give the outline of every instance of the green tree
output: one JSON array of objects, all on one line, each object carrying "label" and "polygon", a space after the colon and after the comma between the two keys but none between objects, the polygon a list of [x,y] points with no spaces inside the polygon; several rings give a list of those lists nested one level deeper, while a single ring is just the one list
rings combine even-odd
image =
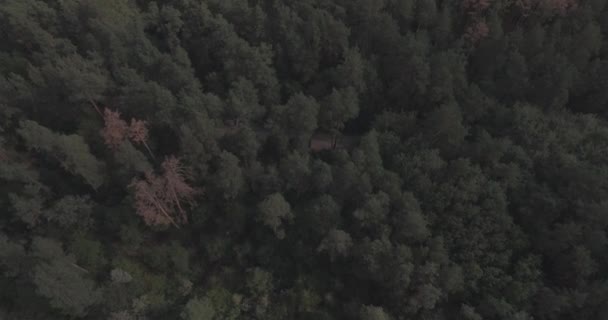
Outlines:
[{"label": "green tree", "polygon": [[245,182],[241,168],[239,165],[239,159],[234,155],[226,151],[223,151],[216,161],[216,171],[212,176],[212,182],[214,187],[224,199],[228,200],[235,199],[241,192],[245,186]]},{"label": "green tree", "polygon": [[64,135],[55,133],[33,121],[22,121],[18,133],[24,140],[29,149],[45,153],[56,160],[60,164],[62,168],[71,173],[81,176],[91,187],[96,188],[100,187],[103,182],[103,164],[90,153],[89,147],[81,136],[75,135]]},{"label": "green tree", "polygon": [[274,130],[275,134],[283,139],[286,139],[288,146],[292,146],[300,150],[308,149],[309,141],[317,126],[317,118],[319,111],[319,106],[315,99],[300,93],[298,93],[290,97],[286,105],[278,106],[273,107],[271,111],[270,125]]},{"label": "green tree", "polygon": [[379,307],[371,305],[365,305],[361,307],[361,308],[359,316],[359,319],[364,320],[390,320],[391,318],[383,309],[382,307]]},{"label": "green tree", "polygon": [[280,193],[276,193],[266,197],[263,201],[258,204],[259,220],[265,225],[271,228],[275,234],[277,238],[282,239],[285,237],[284,223],[292,221],[294,217],[290,205]]},{"label": "green tree", "polygon": [[202,298],[195,297],[189,300],[182,311],[181,316],[183,320],[208,320],[233,320],[238,319],[240,312],[240,299],[238,295],[232,294],[225,289],[219,288],[210,288]]},{"label": "green tree", "polygon": [[88,308],[100,302],[101,295],[94,282],[86,277],[87,271],[76,265],[73,258],[65,255],[59,244],[50,239],[36,238],[33,243],[33,254],[42,260],[34,267],[33,274],[33,280],[37,288],[37,293],[49,299],[51,306],[59,310],[63,314],[67,316],[78,317],[83,317],[88,313]]},{"label": "green tree", "polygon": [[91,224],[93,204],[89,197],[83,196],[75,196],[67,195],[54,203],[52,207],[44,212],[45,217],[50,221],[54,222],[63,227],[70,227],[74,226],[87,227]]},{"label": "green tree", "polygon": [[226,115],[227,119],[233,120],[237,126],[243,121],[245,122],[259,115],[262,110],[258,103],[257,91],[253,84],[248,80],[244,78],[240,78],[232,85],[228,95],[226,107]]},{"label": "green tree", "polygon": [[188,301],[183,310],[181,314],[181,318],[185,320],[214,320],[216,313],[213,307],[212,302],[209,298],[205,297],[201,299],[197,298],[193,298]]},{"label": "green tree", "polygon": [[468,131],[463,123],[461,110],[459,106],[453,103],[447,103],[449,104],[444,104],[429,113],[425,121],[425,127],[427,131],[428,137],[432,143],[438,147],[444,152],[450,153],[463,143]]},{"label": "green tree", "polygon": [[353,216],[357,219],[362,227],[367,228],[377,228],[384,224],[389,212],[390,208],[390,200],[387,194],[380,192],[379,193],[370,195],[362,207],[358,209],[353,212]]},{"label": "green tree", "polygon": [[437,12],[437,5],[435,0],[426,1],[422,0],[417,0],[415,7],[415,17],[416,21],[420,27],[427,28],[431,27],[436,22]]},{"label": "green tree", "polygon": [[322,101],[319,117],[319,127],[332,133],[333,137],[332,146],[335,147],[338,133],[344,128],[345,122],[354,118],[357,116],[359,110],[357,93],[353,87],[346,87],[348,88],[338,90],[334,88],[329,96]]},{"label": "green tree", "polygon": [[398,211],[393,214],[391,218],[391,222],[395,229],[394,234],[400,241],[417,240],[423,240],[430,235],[430,231],[428,227],[428,223],[423,214],[419,203],[412,193],[408,192],[405,192],[400,199],[397,200]]},{"label": "green tree", "polygon": [[282,159],[279,165],[279,172],[284,182],[285,189],[290,190],[294,190],[300,193],[302,193],[309,188],[309,179],[311,174],[310,159],[309,155],[306,153],[301,153],[296,151],[291,153]]},{"label": "green tree", "polygon": [[327,252],[331,260],[334,260],[339,257],[344,257],[349,255],[350,250],[353,245],[352,239],[350,235],[342,230],[336,229],[331,229],[328,233],[319,246],[317,251],[322,252]]}]

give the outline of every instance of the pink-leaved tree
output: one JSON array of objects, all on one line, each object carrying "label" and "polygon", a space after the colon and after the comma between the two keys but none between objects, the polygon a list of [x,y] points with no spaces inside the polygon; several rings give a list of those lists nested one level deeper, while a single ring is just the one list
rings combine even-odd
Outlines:
[{"label": "pink-leaved tree", "polygon": [[189,185],[187,181],[190,177],[189,170],[181,164],[180,160],[174,156],[170,156],[161,164],[162,170],[162,175],[157,175],[149,171],[143,179],[134,179],[131,185],[134,189],[135,193],[135,206],[137,214],[141,216],[146,224],[151,225],[163,225],[172,224],[179,228],[179,224],[188,223],[187,214],[183,208],[184,204],[193,204],[193,198],[198,193],[196,189]]},{"label": "pink-leaved tree", "polygon": [[114,150],[118,148],[125,140],[129,131],[129,127],[126,121],[122,120],[118,111],[113,111],[107,108],[103,112],[104,128],[100,131],[106,145]]},{"label": "pink-leaved tree", "polygon": [[139,144],[143,144],[146,149],[152,158],[154,159],[154,156],[152,152],[147,143],[148,137],[148,133],[147,122],[142,120],[138,120],[134,118],[132,118],[130,123],[128,135],[130,140],[134,143]]},{"label": "pink-leaved tree", "polygon": [[490,30],[486,22],[484,21],[477,21],[472,25],[466,28],[465,33],[465,38],[473,44],[477,44],[480,41],[488,36]]},{"label": "pink-leaved tree", "polygon": [[491,0],[463,0],[462,5],[464,9],[468,14],[473,15],[477,15],[486,10],[490,6],[491,2]]},{"label": "pink-leaved tree", "polygon": [[[106,145],[113,150],[118,149],[123,142],[128,139],[137,144],[143,144],[150,156],[154,159],[154,156],[150,148],[147,143],[149,133],[146,121],[136,119],[132,117],[130,125],[121,118],[120,112],[105,108],[103,114],[104,128],[100,131]],[[96,110],[99,110],[97,106],[93,104]]]}]

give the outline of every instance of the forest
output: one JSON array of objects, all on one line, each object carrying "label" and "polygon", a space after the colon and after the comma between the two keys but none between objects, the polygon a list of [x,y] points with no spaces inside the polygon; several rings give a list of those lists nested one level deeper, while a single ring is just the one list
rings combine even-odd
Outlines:
[{"label": "forest", "polygon": [[529,320],[608,320],[608,0],[0,0],[0,320],[17,320]]}]

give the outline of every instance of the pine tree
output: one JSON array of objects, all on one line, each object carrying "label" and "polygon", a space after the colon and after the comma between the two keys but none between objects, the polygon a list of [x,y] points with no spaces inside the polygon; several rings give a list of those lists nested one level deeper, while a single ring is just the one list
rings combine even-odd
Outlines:
[{"label": "pine tree", "polygon": [[166,225],[170,223],[179,228],[178,224],[187,223],[188,219],[182,204],[188,203],[192,204],[192,200],[197,193],[197,190],[190,186],[186,181],[189,177],[188,169],[183,166],[178,158],[172,157],[168,157],[161,165],[163,171],[162,175],[157,175],[152,172],[146,172],[144,179],[135,178],[131,184],[135,192],[135,205],[137,214],[143,217],[147,225]]}]

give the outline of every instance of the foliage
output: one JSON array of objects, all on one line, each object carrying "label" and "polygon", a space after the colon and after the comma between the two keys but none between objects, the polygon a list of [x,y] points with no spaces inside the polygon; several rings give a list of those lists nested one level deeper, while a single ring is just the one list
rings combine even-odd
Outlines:
[{"label": "foliage", "polygon": [[170,223],[176,226],[179,223],[184,223],[188,221],[186,213],[182,206],[182,202],[187,202],[191,201],[197,191],[186,182],[188,169],[182,166],[179,159],[173,157],[169,157],[162,162],[161,166],[163,171],[162,175],[158,176],[151,172],[147,172],[144,179],[135,179],[131,184],[135,193],[135,205],[138,215],[142,216],[147,225],[165,225]]},{"label": "foliage", "polygon": [[100,187],[103,182],[103,163],[94,157],[90,152],[89,147],[81,136],[73,134],[71,135],[66,135],[55,133],[33,121],[24,120],[17,132],[24,139],[25,143],[29,149],[46,153],[60,163],[63,169],[71,173],[79,175],[84,178],[87,183],[94,188]]},{"label": "foliage", "polygon": [[605,254],[608,243],[608,111],[607,1],[601,0],[299,0],[208,0],[152,1],[0,0],[0,225],[0,318],[41,320],[78,319],[105,320],[182,319],[186,320],[267,319],[456,319],[529,320],[608,319],[608,261]]}]

